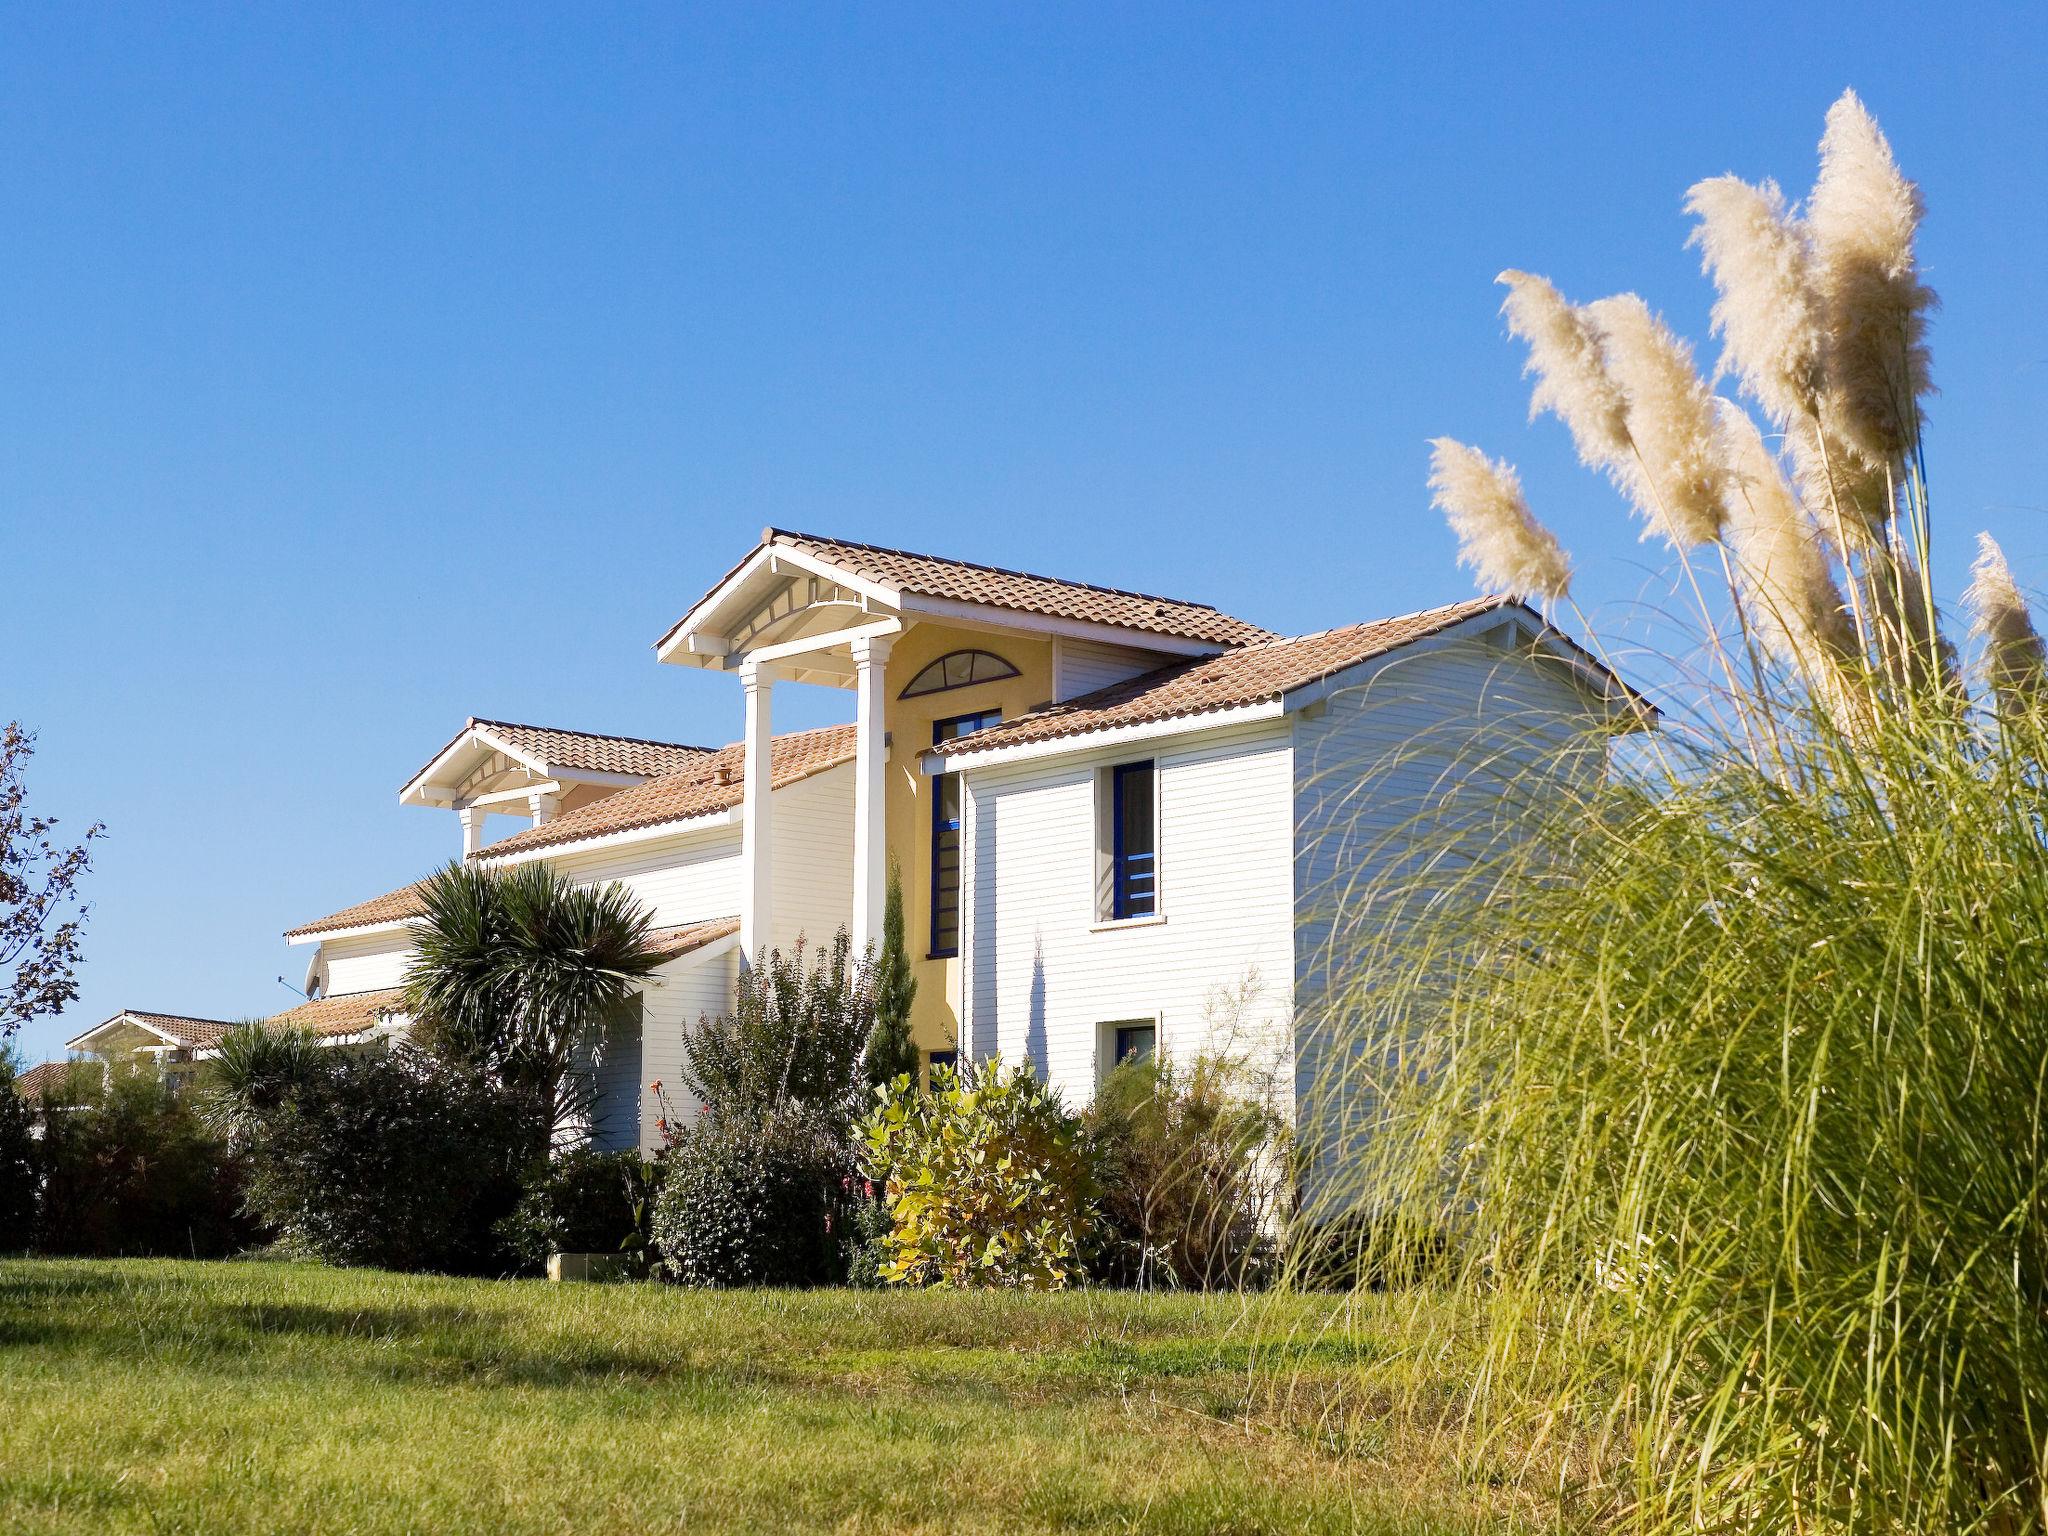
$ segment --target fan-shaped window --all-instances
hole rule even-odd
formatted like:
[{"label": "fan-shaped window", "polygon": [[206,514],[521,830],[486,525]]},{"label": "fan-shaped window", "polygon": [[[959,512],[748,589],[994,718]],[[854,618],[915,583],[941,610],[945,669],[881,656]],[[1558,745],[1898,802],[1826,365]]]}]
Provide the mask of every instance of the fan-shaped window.
[{"label": "fan-shaped window", "polygon": [[987,651],[970,649],[952,652],[935,660],[919,672],[898,696],[907,699],[973,685],[1020,676],[1019,670],[1003,658]]}]

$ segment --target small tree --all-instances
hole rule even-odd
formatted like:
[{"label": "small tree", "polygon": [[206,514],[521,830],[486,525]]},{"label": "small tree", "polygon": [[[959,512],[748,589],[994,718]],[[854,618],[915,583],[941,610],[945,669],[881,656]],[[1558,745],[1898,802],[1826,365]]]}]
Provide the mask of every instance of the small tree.
[{"label": "small tree", "polygon": [[919,1055],[912,1038],[910,1017],[917,986],[906,941],[903,893],[899,868],[892,862],[889,872],[881,947],[873,963],[874,1023],[865,1054],[865,1070],[869,1085],[880,1086],[906,1074],[916,1076]]},{"label": "small tree", "polygon": [[0,1042],[5,1042],[31,1020],[56,1013],[78,996],[75,977],[87,908],[78,900],[77,887],[90,866],[90,844],[104,834],[104,824],[93,824],[79,843],[66,849],[53,839],[56,819],[29,815],[25,809],[24,771],[36,738],[12,720],[0,729]]},{"label": "small tree", "polygon": [[569,1125],[589,1103],[577,1062],[593,1053],[607,1024],[622,1016],[663,956],[649,945],[650,918],[628,890],[617,882],[600,888],[577,887],[548,865],[535,862],[502,875],[455,862],[429,880],[423,890],[427,918],[405,980],[405,994],[418,1044],[445,1059],[483,1069],[505,1086],[531,1094],[550,1133]]},{"label": "small tree", "polygon": [[863,1085],[862,1055],[875,1029],[874,995],[867,964],[853,962],[849,936],[843,927],[828,947],[820,948],[808,968],[801,938],[792,953],[764,949],[740,975],[732,1014],[720,1018],[702,1017],[683,1077],[714,1117],[758,1120],[779,1107],[794,1106],[821,1116],[833,1126],[848,1127],[858,1109]]}]

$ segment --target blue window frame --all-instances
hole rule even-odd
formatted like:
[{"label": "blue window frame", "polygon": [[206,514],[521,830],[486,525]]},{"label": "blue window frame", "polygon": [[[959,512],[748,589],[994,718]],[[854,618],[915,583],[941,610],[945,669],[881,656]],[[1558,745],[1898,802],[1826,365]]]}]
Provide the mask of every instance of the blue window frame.
[{"label": "blue window frame", "polygon": [[1114,1065],[1121,1065],[1128,1062],[1149,1060],[1154,1054],[1156,1042],[1156,1026],[1150,1023],[1114,1026]]},{"label": "blue window frame", "polygon": [[[959,953],[961,840],[961,792],[958,774],[935,774],[932,783],[933,814],[931,852],[930,941],[928,955],[932,958],[953,956]],[[987,729],[1001,722],[1001,710],[991,709],[933,722],[933,745],[937,745]]]},{"label": "blue window frame", "polygon": [[1117,919],[1154,915],[1158,906],[1156,780],[1152,761],[1119,765],[1112,772],[1112,918]]}]

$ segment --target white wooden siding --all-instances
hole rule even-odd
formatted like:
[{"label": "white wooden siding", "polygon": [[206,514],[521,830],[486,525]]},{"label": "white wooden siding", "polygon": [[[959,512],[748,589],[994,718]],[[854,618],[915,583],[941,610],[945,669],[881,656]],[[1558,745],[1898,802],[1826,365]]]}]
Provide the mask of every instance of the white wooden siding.
[{"label": "white wooden siding", "polygon": [[738,947],[733,944],[712,955],[686,956],[659,971],[643,994],[637,1080],[628,1087],[616,1079],[609,1082],[600,1109],[608,1135],[621,1136],[625,1126],[637,1124],[639,1148],[648,1155],[660,1150],[664,1139],[657,1123],[659,1109],[648,1085],[661,1081],[669,1104],[686,1124],[693,1120],[699,1107],[683,1080],[689,1038],[703,1015],[721,1016],[730,1010],[738,972]]},{"label": "white wooden siding", "polygon": [[1159,668],[1181,658],[1174,655],[1136,648],[1090,641],[1061,638],[1056,643],[1055,689],[1056,701],[1072,698]]},{"label": "white wooden siding", "polygon": [[[966,773],[964,896],[970,917],[963,994],[968,1002],[967,1036],[974,1054],[1030,1061],[1076,1105],[1091,1099],[1103,1066],[1101,1025],[1122,1021],[1157,1020],[1159,1048],[1182,1058],[1219,1048],[1243,1052],[1264,1064],[1284,1049],[1292,998],[1292,747],[1284,725],[1215,732],[1119,753],[1099,751]],[[1096,914],[1096,776],[1107,765],[1149,757],[1158,765],[1160,921],[1104,926]]]},{"label": "white wooden siding", "polygon": [[413,948],[413,937],[409,929],[322,942],[320,946],[321,968],[324,973],[323,996],[334,996],[380,990],[400,985]]},{"label": "white wooden siding", "polygon": [[615,881],[624,885],[651,913],[656,926],[671,926],[738,915],[740,900],[740,832],[737,826],[718,826],[606,849],[601,848],[559,857],[551,861],[562,874],[579,884],[596,885]]},{"label": "white wooden siding", "polygon": [[1373,941],[1397,930],[1397,912],[1447,887],[1464,858],[1526,824],[1531,799],[1542,797],[1554,771],[1597,771],[1605,756],[1587,728],[1596,723],[1594,707],[1555,662],[1539,662],[1478,638],[1462,637],[1403,650],[1338,678],[1321,709],[1294,716],[1296,828],[1296,1097],[1302,1109],[1301,1141],[1327,1172],[1339,1165],[1370,1111],[1365,958]]},{"label": "white wooden siding", "polygon": [[773,941],[786,949],[802,934],[814,947],[830,942],[837,930],[852,923],[854,765],[845,764],[777,791],[773,801]]}]

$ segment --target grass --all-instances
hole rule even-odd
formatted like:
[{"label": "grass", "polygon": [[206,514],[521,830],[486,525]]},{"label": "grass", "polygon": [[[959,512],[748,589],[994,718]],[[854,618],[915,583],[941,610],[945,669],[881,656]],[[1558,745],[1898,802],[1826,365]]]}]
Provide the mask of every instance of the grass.
[{"label": "grass", "polygon": [[12,1532],[275,1532],[1002,1531],[1407,1532],[1529,1528],[1543,1518],[1417,1429],[1353,1420],[1338,1434],[1317,1407],[1363,1371],[1404,1371],[1399,1314],[1371,1298],[1214,1299],[1113,1294],[699,1293],[655,1286],[571,1287],[417,1277],[282,1263],[0,1262],[0,1528]]}]

